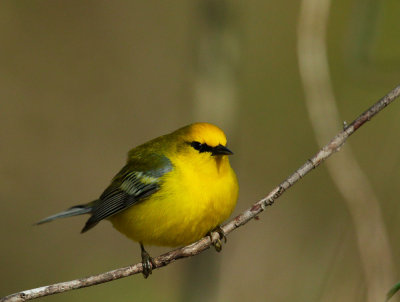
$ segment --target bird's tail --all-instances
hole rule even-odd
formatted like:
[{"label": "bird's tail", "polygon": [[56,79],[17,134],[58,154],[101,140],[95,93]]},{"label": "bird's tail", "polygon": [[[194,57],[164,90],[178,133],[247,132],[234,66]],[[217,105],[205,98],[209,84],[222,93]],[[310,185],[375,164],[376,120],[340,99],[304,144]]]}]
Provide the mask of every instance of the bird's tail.
[{"label": "bird's tail", "polygon": [[90,202],[89,204],[81,205],[74,206],[64,211],[45,218],[34,224],[38,225],[49,222],[59,218],[65,218],[80,215],[90,213],[92,210],[92,206]]}]

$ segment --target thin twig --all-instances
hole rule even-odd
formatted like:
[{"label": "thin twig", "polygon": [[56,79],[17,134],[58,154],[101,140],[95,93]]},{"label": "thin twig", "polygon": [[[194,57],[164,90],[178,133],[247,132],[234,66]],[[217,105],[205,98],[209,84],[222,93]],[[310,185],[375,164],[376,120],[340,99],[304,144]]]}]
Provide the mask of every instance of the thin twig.
[{"label": "thin twig", "polygon": [[[346,140],[351,135],[374,116],[397,98],[400,94],[400,85],[399,85],[362,114],[336,136],[316,154],[278,186],[271,191],[266,197],[257,202],[251,207],[239,215],[222,227],[223,231],[227,234],[250,221],[262,212],[287,190],[310,171],[318,166],[331,155],[339,150]],[[89,277],[55,284],[33,289],[27,290],[10,295],[1,299],[0,302],[21,301],[25,301],[54,294],[107,282],[132,275],[142,272],[142,265],[139,263],[134,265],[118,269]],[[156,267],[152,269],[163,267],[176,260],[196,255],[209,248],[211,244],[211,239],[206,237],[190,245],[163,254],[154,259]],[[219,233],[212,233],[213,240],[219,238]]]}]

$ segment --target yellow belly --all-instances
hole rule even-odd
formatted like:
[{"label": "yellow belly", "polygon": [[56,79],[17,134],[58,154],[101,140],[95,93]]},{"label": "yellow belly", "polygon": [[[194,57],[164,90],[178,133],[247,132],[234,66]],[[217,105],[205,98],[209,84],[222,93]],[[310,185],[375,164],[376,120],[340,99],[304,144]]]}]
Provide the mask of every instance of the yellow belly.
[{"label": "yellow belly", "polygon": [[223,158],[221,163],[214,169],[210,169],[209,162],[199,163],[176,162],[173,170],[162,177],[161,189],[146,199],[132,206],[128,209],[109,218],[115,228],[131,239],[144,244],[164,246],[181,246],[197,241],[228,218],[235,207],[238,195],[238,186],[235,174],[231,168],[228,159]]}]

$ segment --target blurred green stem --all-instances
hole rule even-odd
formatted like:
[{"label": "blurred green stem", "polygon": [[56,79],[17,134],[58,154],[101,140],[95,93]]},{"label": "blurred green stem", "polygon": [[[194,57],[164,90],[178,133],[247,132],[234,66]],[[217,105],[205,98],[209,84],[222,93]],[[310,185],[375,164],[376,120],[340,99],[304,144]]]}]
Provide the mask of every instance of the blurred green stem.
[{"label": "blurred green stem", "polygon": [[[199,22],[196,44],[196,61],[194,73],[194,93],[193,112],[195,121],[205,121],[214,123],[231,133],[234,123],[236,112],[235,69],[237,64],[238,48],[233,23],[231,2],[223,0],[200,0],[197,13]],[[223,255],[223,249],[221,255],[209,254],[199,257],[188,263],[183,284],[181,301],[215,301],[217,294],[220,264],[219,260]]]},{"label": "blurred green stem", "polygon": [[[335,160],[327,163],[328,169],[333,181],[344,198],[353,220],[362,267],[365,281],[366,301],[371,302],[382,300],[387,290],[394,280],[394,265],[390,246],[378,199],[369,182],[355,158],[349,145],[345,149]],[[330,4],[330,0],[302,0],[298,29],[298,57],[301,77],[305,94],[305,102],[317,141],[322,146],[335,133],[342,123],[336,104],[330,77],[326,45],[326,36]]]}]

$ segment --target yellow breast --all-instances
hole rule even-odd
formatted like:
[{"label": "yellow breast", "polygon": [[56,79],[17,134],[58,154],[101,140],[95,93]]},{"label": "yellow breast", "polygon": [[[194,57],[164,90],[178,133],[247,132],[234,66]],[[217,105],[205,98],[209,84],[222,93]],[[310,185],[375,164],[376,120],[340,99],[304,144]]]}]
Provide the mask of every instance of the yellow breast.
[{"label": "yellow breast", "polygon": [[161,177],[161,189],[145,200],[116,215],[112,216],[110,220],[116,229],[135,241],[145,244],[165,246],[181,246],[194,242],[219,225],[229,217],[235,207],[238,195],[238,185],[235,173],[230,166],[228,156],[213,156],[197,153],[195,157],[184,155],[171,158],[173,169]]}]

